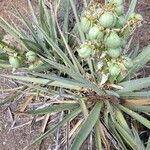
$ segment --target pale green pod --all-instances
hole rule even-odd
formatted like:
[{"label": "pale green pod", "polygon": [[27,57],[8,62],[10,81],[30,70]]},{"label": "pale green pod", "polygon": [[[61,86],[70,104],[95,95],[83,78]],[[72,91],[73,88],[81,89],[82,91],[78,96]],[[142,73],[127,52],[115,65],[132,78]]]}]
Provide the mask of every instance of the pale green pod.
[{"label": "pale green pod", "polygon": [[121,48],[117,48],[115,49],[108,49],[107,52],[110,57],[114,58],[118,58],[120,56],[121,52]]},{"label": "pale green pod", "polygon": [[126,21],[125,17],[123,16],[119,16],[118,20],[117,21],[115,26],[118,28],[123,27],[125,25]]},{"label": "pale green pod", "polygon": [[122,5],[118,5],[117,7],[116,5],[115,11],[118,16],[122,15],[123,13],[124,15],[124,6]]},{"label": "pale green pod", "polygon": [[135,17],[137,20],[143,20],[143,16],[139,14],[136,14]]},{"label": "pale green pod", "polygon": [[84,33],[88,33],[89,29],[90,31],[91,23],[86,17],[82,17],[81,19],[81,23],[80,24],[81,28]]},{"label": "pale green pod", "polygon": [[104,36],[104,32],[102,31],[100,31],[97,37],[97,40],[102,41]]},{"label": "pale green pod", "polygon": [[115,49],[121,47],[122,43],[122,40],[121,39],[116,32],[112,31],[114,32],[111,32],[109,36],[107,38],[105,42],[105,44],[108,48],[112,48]]},{"label": "pale green pod", "polygon": [[90,34],[88,34],[90,39],[93,40],[97,39],[97,37],[100,31],[99,27],[97,25],[93,26],[91,29],[90,27],[89,33]]},{"label": "pale green pod", "polygon": [[10,56],[9,57],[9,62],[12,67],[16,69],[20,67],[21,63],[18,57]]},{"label": "pale green pod", "polygon": [[112,12],[105,12],[104,15],[103,13],[99,19],[99,22],[103,27],[108,28],[112,28],[115,24],[115,22],[116,18]]},{"label": "pale green pod", "polygon": [[124,0],[111,0],[109,1],[117,5],[122,5],[124,2]]},{"label": "pale green pod", "polygon": [[97,25],[93,26],[89,31],[89,35],[88,33],[89,37],[90,40],[103,39],[101,38],[105,35],[104,34],[101,30],[101,27],[100,27]]},{"label": "pale green pod", "polygon": [[28,68],[29,70],[33,70],[38,66],[34,64],[30,64]]},{"label": "pale green pod", "polygon": [[32,51],[28,51],[26,54],[26,58],[27,58],[29,62],[32,62],[36,61],[37,57],[37,54],[36,53]]},{"label": "pale green pod", "polygon": [[136,14],[134,11],[133,13],[132,13],[128,16],[128,20],[134,19]]},{"label": "pale green pod", "polygon": [[82,46],[80,46],[82,47],[77,50],[80,57],[82,58],[86,58],[90,57],[93,53],[94,51],[93,46],[86,44]]},{"label": "pale green pod", "polygon": [[117,65],[112,65],[110,66],[109,67],[109,72],[111,76],[115,77],[119,75],[121,71],[120,67]]},{"label": "pale green pod", "polygon": [[133,66],[133,62],[131,58],[127,57],[124,57],[124,63],[125,67],[129,69],[130,68]]}]

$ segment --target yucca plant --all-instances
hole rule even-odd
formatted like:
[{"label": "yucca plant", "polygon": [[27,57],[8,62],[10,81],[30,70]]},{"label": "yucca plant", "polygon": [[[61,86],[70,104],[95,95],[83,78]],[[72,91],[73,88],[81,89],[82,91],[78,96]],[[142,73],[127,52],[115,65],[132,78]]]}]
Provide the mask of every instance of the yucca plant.
[{"label": "yucca plant", "polygon": [[[136,0],[132,0],[127,13],[124,12],[124,0],[115,0],[105,1],[105,4],[100,4],[93,1],[83,1],[84,5],[83,12],[79,13],[73,0],[66,1],[66,11],[64,14],[64,19],[61,25],[58,22],[58,12],[61,4],[61,0],[57,0],[52,3],[49,3],[48,8],[45,4],[45,0],[39,0],[40,12],[38,18],[34,12],[30,0],[28,0],[29,5],[33,19],[31,22],[27,19],[16,9],[14,16],[22,22],[28,31],[29,35],[23,30],[19,29],[15,23],[11,25],[1,17],[0,25],[3,29],[14,37],[18,43],[22,45],[23,49],[13,48],[1,41],[1,47],[2,49],[0,61],[1,67],[13,68],[13,73],[21,71],[20,76],[12,75],[3,75],[3,76],[23,82],[24,89],[29,88],[32,92],[37,91],[43,95],[47,95],[52,96],[57,95],[63,98],[62,102],[57,101],[51,105],[40,109],[26,112],[37,116],[39,115],[52,114],[60,112],[64,112],[64,118],[54,126],[50,128],[33,142],[30,146],[44,139],[55,132],[59,128],[64,126],[69,123],[74,122],[74,126],[70,127],[68,135],[64,141],[68,139],[70,144],[67,149],[78,150],[89,135],[94,134],[96,149],[110,149],[110,145],[114,145],[118,149],[126,150],[130,149],[137,150],[146,150],[150,149],[149,140],[147,143],[143,143],[139,135],[139,128],[135,127],[134,120],[138,121],[149,130],[150,126],[150,122],[147,118],[150,108],[150,93],[148,89],[150,85],[150,77],[146,77],[135,79],[134,74],[150,61],[150,46],[145,47],[138,55],[138,46],[128,53],[129,47],[131,42],[130,38],[137,27],[141,25],[143,19],[140,14],[135,13]],[[69,21],[69,9],[71,5],[76,21],[75,25],[70,32]],[[134,121],[129,120],[130,116]]]}]

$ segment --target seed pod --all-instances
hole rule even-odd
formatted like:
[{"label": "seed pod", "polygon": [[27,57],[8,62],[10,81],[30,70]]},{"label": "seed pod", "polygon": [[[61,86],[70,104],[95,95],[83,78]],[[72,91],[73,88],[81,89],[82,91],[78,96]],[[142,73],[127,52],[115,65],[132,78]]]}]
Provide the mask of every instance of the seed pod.
[{"label": "seed pod", "polygon": [[26,58],[27,58],[29,62],[33,62],[36,61],[37,57],[37,54],[35,52],[31,51],[30,51],[26,53]]},{"label": "seed pod", "polygon": [[119,57],[121,53],[121,48],[117,48],[115,49],[108,49],[108,51],[107,52],[110,57],[115,58]]},{"label": "seed pod", "polygon": [[29,70],[33,70],[38,66],[34,64],[30,64],[28,68]]},{"label": "seed pod", "polygon": [[119,66],[115,64],[116,65],[110,65],[109,68],[109,72],[111,76],[115,77],[119,75],[121,71]]},{"label": "seed pod", "polygon": [[124,12],[124,6],[122,5],[118,5],[117,7],[116,5],[115,11],[118,16],[122,15]]},{"label": "seed pod", "polygon": [[123,27],[126,22],[126,20],[124,16],[119,16],[118,20],[117,21],[115,26],[118,28]]},{"label": "seed pod", "polygon": [[139,14],[135,14],[135,18],[138,20],[143,20],[143,16]]},{"label": "seed pod", "polygon": [[88,44],[83,44],[85,45],[82,45],[80,49],[77,50],[80,57],[83,58],[87,58],[91,56],[92,54],[93,56],[94,50],[94,49],[92,45]]},{"label": "seed pod", "polygon": [[18,57],[16,56],[17,57],[11,56],[9,56],[9,62],[12,67],[16,69],[20,67],[21,63]]},{"label": "seed pod", "polygon": [[83,17],[82,16],[80,25],[83,32],[86,33],[88,32],[91,26],[91,22],[85,17]]},{"label": "seed pod", "polygon": [[127,57],[124,57],[124,66],[129,69],[130,68],[133,66],[133,62],[131,58]]},{"label": "seed pod", "polygon": [[134,19],[136,14],[134,11],[133,13],[132,13],[128,16],[128,20]]},{"label": "seed pod", "polygon": [[89,37],[91,40],[100,39],[103,37],[104,33],[102,32],[100,27],[96,25],[92,27],[89,31]]},{"label": "seed pod", "polygon": [[112,31],[114,32],[111,32],[111,33],[108,37],[105,42],[105,44],[108,48],[112,48],[115,49],[121,47],[122,42],[121,39],[116,32]]},{"label": "seed pod", "polygon": [[106,28],[110,28],[114,27],[114,26],[116,22],[115,23],[116,19],[116,18],[112,12],[105,12],[104,15],[103,13],[99,19],[100,24],[104,27]]},{"label": "seed pod", "polygon": [[117,5],[120,5],[124,3],[124,0],[111,0],[109,1]]}]

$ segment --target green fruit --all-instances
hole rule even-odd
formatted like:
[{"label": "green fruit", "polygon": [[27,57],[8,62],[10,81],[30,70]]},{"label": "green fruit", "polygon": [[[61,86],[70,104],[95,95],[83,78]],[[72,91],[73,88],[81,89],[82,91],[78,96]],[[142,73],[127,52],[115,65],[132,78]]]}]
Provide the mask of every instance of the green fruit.
[{"label": "green fruit", "polygon": [[105,12],[104,15],[103,13],[99,19],[100,24],[104,27],[106,28],[110,28],[114,27],[114,26],[116,22],[115,23],[116,19],[116,18],[112,12]]},{"label": "green fruit", "polygon": [[18,57],[10,56],[9,57],[9,62],[12,67],[15,68],[15,69],[20,67],[21,63]]},{"label": "green fruit", "polygon": [[119,66],[117,65],[112,65],[110,66],[109,67],[109,72],[111,76],[115,77],[119,75],[121,71]]},{"label": "green fruit", "polygon": [[133,13],[132,13],[128,16],[128,20],[134,19],[136,14],[134,11]]},{"label": "green fruit", "polygon": [[100,27],[96,25],[92,27],[89,31],[89,37],[91,40],[100,39],[103,37],[104,33],[102,32]]},{"label": "green fruit", "polygon": [[130,68],[133,66],[133,62],[131,58],[127,57],[124,58],[124,63],[125,67],[129,69]]},{"label": "green fruit", "polygon": [[80,47],[82,48],[78,49],[78,53],[81,58],[87,58],[91,56],[94,52],[93,46],[91,45],[86,44],[82,46]]},{"label": "green fruit", "polygon": [[108,51],[107,52],[110,57],[115,58],[119,57],[121,53],[121,48],[116,48],[118,49],[108,49]]},{"label": "green fruit", "polygon": [[139,14],[136,14],[135,17],[137,20],[143,20],[143,16]]},{"label": "green fruit", "polygon": [[108,48],[112,48],[115,49],[121,47],[122,41],[121,39],[116,32],[112,31],[114,32],[111,32],[111,33],[107,38],[105,42],[105,44]]},{"label": "green fruit", "polygon": [[32,70],[36,68],[36,65],[32,64],[30,64],[28,68],[30,70]]},{"label": "green fruit", "polygon": [[85,17],[83,17],[82,16],[80,25],[83,32],[86,33],[88,32],[91,26],[91,22]]},{"label": "green fruit", "polygon": [[37,54],[35,52],[31,51],[30,51],[26,53],[26,58],[27,58],[29,62],[33,62],[36,61],[37,57]]},{"label": "green fruit", "polygon": [[126,22],[126,20],[124,16],[120,16],[117,21],[115,26],[118,28],[123,27]]},{"label": "green fruit", "polygon": [[121,15],[124,13],[124,6],[123,5],[118,5],[115,9],[115,11],[119,17]]},{"label": "green fruit", "polygon": [[117,5],[120,5],[124,3],[124,0],[110,0],[110,2],[112,2]]}]

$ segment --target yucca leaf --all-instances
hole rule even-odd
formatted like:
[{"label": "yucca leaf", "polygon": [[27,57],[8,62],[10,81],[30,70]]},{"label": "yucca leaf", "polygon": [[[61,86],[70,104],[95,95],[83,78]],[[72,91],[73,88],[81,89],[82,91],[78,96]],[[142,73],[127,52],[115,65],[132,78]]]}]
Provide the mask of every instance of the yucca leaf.
[{"label": "yucca leaf", "polygon": [[[22,22],[28,29],[31,33],[32,36],[36,43],[40,44],[40,45],[43,49],[48,55],[49,56],[50,55],[50,51],[45,47],[45,43],[42,41],[44,41],[43,36],[44,35],[40,32],[41,31],[37,29],[39,28],[35,28],[39,25],[35,24],[33,23],[35,22],[32,22],[24,17],[24,15],[22,15],[22,14],[18,9],[14,8],[16,12],[20,18],[20,19]],[[25,39],[27,38],[23,38],[21,39]]]},{"label": "yucca leaf", "polygon": [[35,86],[34,84],[30,83],[21,83],[29,88],[27,89],[30,89],[32,91],[28,93],[32,94],[32,92],[36,91],[40,91],[41,95],[42,93],[44,97],[44,94],[46,94],[51,97],[51,96],[55,96],[60,94],[59,91],[54,90],[50,89],[49,89],[46,87],[40,86],[42,85],[37,85]]},{"label": "yucca leaf", "polygon": [[30,0],[28,0],[28,4],[30,9],[31,14],[32,14],[33,21],[37,24],[38,24],[38,21],[33,9],[32,5]]},{"label": "yucca leaf", "polygon": [[4,53],[0,53],[0,62],[8,62],[8,55]]},{"label": "yucca leaf", "polygon": [[122,97],[129,98],[148,98],[146,99],[150,98],[150,91],[147,91],[143,92],[134,92],[120,93],[121,98]]},{"label": "yucca leaf", "polygon": [[130,58],[133,60],[136,56],[137,57],[139,50],[140,45],[139,44],[139,40],[137,44],[136,45],[134,49],[133,47],[133,51],[132,49],[128,56]]},{"label": "yucca leaf", "polygon": [[63,79],[62,81],[60,78],[60,81],[56,81],[48,79],[39,78],[24,76],[18,76],[8,75],[3,76],[5,77],[18,80],[26,82],[30,82],[35,84],[39,84],[52,86],[66,88],[77,90],[78,90],[82,87],[80,87],[82,84],[74,82],[70,80],[70,81],[66,79],[66,80]]},{"label": "yucca leaf", "polygon": [[21,33],[12,26],[6,21],[1,17],[0,18],[0,27],[2,28],[16,39],[19,40],[20,38],[24,38]]},{"label": "yucca leaf", "polygon": [[46,74],[36,73],[30,73],[33,75],[48,79],[55,81],[59,81],[63,83],[64,82],[65,83],[69,82],[67,83],[70,84],[75,85],[73,84],[78,85],[82,87],[87,87],[87,84],[83,82],[79,82],[78,80],[74,79],[75,80],[72,79],[60,77],[54,74],[44,75]]},{"label": "yucca leaf", "polygon": [[[76,64],[77,58],[76,60],[73,52],[74,51],[71,51],[70,47],[69,47],[64,35],[63,32],[62,32],[57,20],[56,21],[56,25],[57,23],[58,30],[62,39],[62,41],[63,41],[66,48],[67,52],[69,55],[73,63],[76,70],[77,71],[79,72],[79,69],[77,63]],[[57,17],[57,16],[56,15],[56,17]],[[78,64],[79,64],[79,63],[78,62]]]},{"label": "yucca leaf", "polygon": [[123,127],[120,126],[117,122],[113,122],[116,128],[121,135],[128,144],[135,150],[140,150],[140,149],[135,140],[133,137],[134,136],[132,136],[127,132],[126,131]]},{"label": "yucca leaf", "polygon": [[40,72],[44,72],[49,70],[53,67],[49,64],[47,63],[44,63],[40,64],[31,69],[29,68],[28,67],[27,71]]},{"label": "yucca leaf", "polygon": [[132,105],[126,105],[124,106],[134,111],[143,112],[150,112],[150,105],[148,106],[140,106],[134,105],[136,106]]},{"label": "yucca leaf", "polygon": [[49,135],[53,133],[59,128],[64,125],[69,121],[73,120],[81,111],[81,108],[78,108],[76,109],[71,112],[69,113],[71,114],[66,115],[61,122],[57,123],[57,125],[53,127],[52,127],[49,129],[43,134],[34,141],[28,146],[28,148],[34,144],[44,139]]},{"label": "yucca leaf", "polygon": [[150,148],[150,135],[147,143],[146,150],[149,150]]},{"label": "yucca leaf", "polygon": [[43,2],[43,6],[46,17],[47,16],[49,22],[50,20],[50,24],[49,25],[51,26],[49,26],[51,30],[51,37],[53,40],[55,44],[56,42],[57,46],[58,44],[57,29],[55,20],[56,20],[54,13],[55,9],[54,11],[54,7],[52,7],[52,4],[55,6],[55,4],[53,4],[53,3],[57,3],[57,1],[52,1],[54,2],[52,3],[49,3],[50,9],[50,13],[48,13],[48,9],[46,9],[45,2],[45,0]]},{"label": "yucca leaf", "polygon": [[102,150],[101,136],[100,131],[100,124],[99,120],[98,120],[95,125],[95,137],[97,148],[97,150]]},{"label": "yucca leaf", "polygon": [[82,43],[83,42],[85,41],[85,37],[83,32],[82,31],[80,26],[80,22],[77,12],[75,4],[73,0],[70,0],[70,3],[75,17],[77,24],[78,29]]},{"label": "yucca leaf", "polygon": [[120,83],[118,84],[124,88],[122,89],[117,91],[118,94],[120,94],[134,91],[139,90],[150,87],[150,77],[147,77],[143,78],[137,79],[126,81]]},{"label": "yucca leaf", "polygon": [[117,107],[129,115],[133,118],[135,119],[145,126],[150,129],[150,121],[143,117],[137,113],[121,105],[118,105]]},{"label": "yucca leaf", "polygon": [[36,52],[43,54],[42,53],[42,49],[40,48],[42,48],[39,44],[27,39],[21,39],[28,49],[33,51]]},{"label": "yucca leaf", "polygon": [[85,120],[88,116],[88,111],[87,107],[85,103],[85,99],[81,97],[82,98],[79,97],[78,99],[80,107],[81,107]]},{"label": "yucca leaf", "polygon": [[61,57],[63,61],[66,65],[67,66],[72,67],[70,68],[74,68],[73,64],[71,62],[68,58],[66,54],[59,48],[61,47],[58,47],[56,43],[54,43],[52,39],[49,37],[48,37],[47,33],[44,32],[43,29],[38,26],[39,29],[42,33],[44,37],[47,42],[53,49],[60,57],[60,59]]},{"label": "yucca leaf", "polygon": [[150,45],[146,47],[145,47],[138,56],[133,59],[133,62],[134,64],[130,70],[129,68],[128,75],[127,73],[126,77],[123,78],[124,81],[130,79],[131,76],[133,75],[147,63],[150,61]]},{"label": "yucca leaf", "polygon": [[113,123],[112,125],[112,121],[109,120],[109,124],[110,128],[109,129],[115,138],[115,139],[117,142],[118,143],[117,148],[122,148],[122,150],[128,150],[127,147],[126,148],[124,141],[125,143],[124,138],[123,140],[120,134],[119,134],[114,125]]},{"label": "yucca leaf", "polygon": [[71,77],[79,82],[84,83],[82,84],[86,84],[87,87],[93,89],[96,93],[100,95],[104,94],[104,92],[95,84],[87,80],[80,74],[71,68],[69,68],[61,64],[55,62],[48,59],[46,59],[42,57],[41,58],[53,66],[54,66],[54,68],[59,70],[67,74]]},{"label": "yucca leaf", "polygon": [[0,68],[2,68],[6,69],[7,67],[7,69],[12,67],[11,66],[8,62],[1,61],[0,59]]},{"label": "yucca leaf", "polygon": [[28,112],[26,112],[34,115],[38,115],[50,113],[59,112],[66,110],[71,110],[75,109],[79,107],[79,104],[73,104],[67,103],[69,104],[65,103],[63,104],[56,104],[58,105],[54,104],[56,105],[47,106],[47,107],[36,110],[35,110]]},{"label": "yucca leaf", "polygon": [[134,135],[135,139],[135,140],[140,150],[145,150],[145,149],[144,145],[139,136],[139,135],[134,127],[132,125],[132,131]]},{"label": "yucca leaf", "polygon": [[123,115],[121,111],[117,109],[116,112],[116,119],[119,124],[131,135],[132,135],[131,131]]},{"label": "yucca leaf", "polygon": [[93,128],[99,118],[100,112],[102,105],[102,103],[98,102],[97,102],[94,107],[91,111],[88,117],[85,121],[76,137],[71,147],[71,150],[79,150],[80,147],[87,137]]},{"label": "yucca leaf", "polygon": [[[67,7],[66,8],[64,16],[63,30],[64,33],[67,33],[69,28],[69,15],[70,1],[68,0],[66,1],[66,5],[63,7]],[[68,34],[65,34],[65,38],[68,43]]]},{"label": "yucca leaf", "polygon": [[126,21],[128,19],[129,15],[133,13],[135,11],[136,3],[137,5],[137,0],[132,0],[128,9],[128,11],[126,15]]}]

